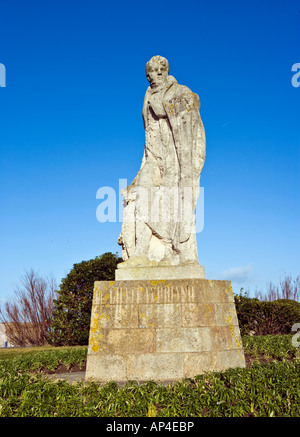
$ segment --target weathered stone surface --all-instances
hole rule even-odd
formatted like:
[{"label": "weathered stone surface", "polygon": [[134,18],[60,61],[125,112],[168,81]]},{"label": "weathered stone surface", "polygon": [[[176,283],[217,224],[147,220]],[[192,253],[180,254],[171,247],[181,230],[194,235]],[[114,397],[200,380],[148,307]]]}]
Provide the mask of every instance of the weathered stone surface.
[{"label": "weathered stone surface", "polygon": [[233,349],[229,350],[221,351],[218,352],[217,370],[225,370],[232,367],[245,367],[245,360],[244,353],[242,348],[238,348],[240,349]]},{"label": "weathered stone surface", "polygon": [[215,305],[214,303],[201,303],[201,306],[197,303],[182,303],[182,323],[184,327],[191,326],[191,327],[210,326],[216,326],[216,322]]},{"label": "weathered stone surface", "polygon": [[198,302],[207,303],[234,303],[234,299],[230,281],[209,280],[201,279],[178,279],[176,280],[142,280],[108,281],[95,282],[93,298],[93,305],[103,305],[107,307],[110,305],[129,305],[155,303],[165,304],[170,303],[194,303]]},{"label": "weathered stone surface", "polygon": [[209,371],[220,370],[218,362],[218,351],[203,351],[205,352],[185,353],[184,356],[184,377],[189,378],[193,378],[195,375],[202,374]]},{"label": "weathered stone surface", "polygon": [[127,378],[137,380],[169,380],[182,378],[184,371],[184,367],[183,362],[184,358],[182,354],[155,353],[153,354],[137,354],[128,356],[128,371]]},{"label": "weathered stone surface", "polygon": [[218,326],[211,328],[211,336],[213,340],[213,343],[212,350],[218,350],[216,351],[224,350],[228,350],[233,349],[233,345],[231,333],[232,332],[230,326],[226,325],[228,326]]},{"label": "weathered stone surface", "polygon": [[194,328],[187,327],[174,329],[169,329],[165,328],[157,330],[157,347],[158,351],[163,352],[189,352],[208,351],[212,349],[213,345],[212,341],[213,339],[210,334],[210,330],[208,327]]},{"label": "weathered stone surface", "polygon": [[116,354],[89,354],[87,362],[86,375],[85,379],[87,380],[92,379],[104,381],[114,380],[119,381],[123,381],[127,379],[127,360],[125,356],[121,356]]},{"label": "weathered stone surface", "polygon": [[111,379],[122,381],[129,379],[146,380],[176,379],[186,377],[191,377],[208,370],[222,370],[230,367],[245,366],[243,350],[230,281],[212,281],[201,279],[184,279],[186,280],[128,281],[104,281],[95,283],[92,312],[86,377],[105,381]]},{"label": "weathered stone surface", "polygon": [[[150,266],[199,265],[195,229],[195,209],[200,189],[200,175],[204,164],[206,149],[205,133],[200,114],[200,101],[198,96],[185,86],[179,85],[174,77],[169,75],[169,65],[167,60],[160,56],[155,56],[147,63],[146,70],[147,78],[150,84],[145,95],[142,113],[145,131],[145,146],[141,167],[131,185],[122,191],[124,198],[124,213],[122,229],[118,242],[122,247],[122,255],[124,262],[119,265],[118,269]],[[122,271],[115,279],[142,279],[136,276],[127,277]],[[148,276],[143,279],[157,279]],[[164,275],[156,278],[163,279]]]},{"label": "weathered stone surface", "polygon": [[225,325],[230,324],[237,325],[238,323],[235,306],[236,305],[232,302],[233,303],[216,303],[214,304],[216,319],[218,321],[218,325]]},{"label": "weathered stone surface", "polygon": [[108,331],[107,342],[106,350],[110,353],[122,354],[141,353],[150,353],[155,352],[155,333],[154,329],[125,329],[114,329]]},{"label": "weathered stone surface", "polygon": [[198,265],[188,265],[168,266],[164,266],[132,267],[126,267],[126,263],[122,263],[118,265],[118,269],[115,271],[115,280],[153,280],[176,279],[205,279],[205,271],[204,266]]},{"label": "weathered stone surface", "polygon": [[151,327],[156,328],[162,327],[169,328],[175,328],[181,325],[181,321],[182,317],[181,312],[181,306],[178,302],[177,304],[141,304],[139,307],[139,328],[147,328]]},{"label": "weathered stone surface", "polygon": [[104,304],[106,305],[95,304],[93,309],[94,319],[94,323],[100,328],[111,328],[109,329],[118,328],[138,328],[138,309],[137,305],[129,304],[118,305]]}]

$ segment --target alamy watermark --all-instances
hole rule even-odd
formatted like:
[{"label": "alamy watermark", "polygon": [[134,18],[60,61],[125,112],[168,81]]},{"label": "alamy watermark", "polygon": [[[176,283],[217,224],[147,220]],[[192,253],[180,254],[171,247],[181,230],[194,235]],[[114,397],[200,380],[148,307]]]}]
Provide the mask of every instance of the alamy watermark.
[{"label": "alamy watermark", "polygon": [[293,75],[291,80],[292,86],[296,88],[300,86],[300,63],[297,63],[293,64],[291,71],[296,73]]},{"label": "alamy watermark", "polygon": [[[98,189],[96,195],[96,199],[100,199],[101,201],[96,210],[96,218],[100,223],[111,222],[123,222],[124,212],[124,207],[129,203],[126,213],[126,221],[133,222],[139,221],[159,223],[183,223],[185,231],[199,233],[204,229],[204,188],[199,186],[197,193],[194,188],[188,187],[181,188],[179,187],[135,187],[127,191],[127,179],[119,179],[119,192],[117,196],[114,188],[106,186]],[[195,211],[194,212],[195,198],[198,194]]]},{"label": "alamy watermark", "polygon": [[0,87],[6,87],[6,69],[4,64],[0,63]]},{"label": "alamy watermark", "polygon": [[292,336],[292,345],[295,347],[299,347],[300,345],[300,323],[295,323],[292,327],[292,332],[296,332],[297,333]]}]

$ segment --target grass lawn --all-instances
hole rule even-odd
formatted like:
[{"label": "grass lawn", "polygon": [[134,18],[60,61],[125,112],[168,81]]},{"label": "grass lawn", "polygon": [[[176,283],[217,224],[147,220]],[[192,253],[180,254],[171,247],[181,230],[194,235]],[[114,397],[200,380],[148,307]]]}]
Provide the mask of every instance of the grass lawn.
[{"label": "grass lawn", "polygon": [[49,345],[44,345],[46,346],[25,347],[7,348],[0,348],[0,360],[7,359],[12,359],[16,357],[20,357],[26,355],[36,354],[42,352],[58,351],[60,350],[65,351],[77,349],[87,349],[87,346],[67,346],[57,347]]},{"label": "grass lawn", "polygon": [[44,372],[50,370],[54,371],[61,365],[71,368],[75,364],[83,365],[86,359],[87,347],[62,347],[22,348],[0,350],[0,417],[7,417],[73,417],[95,416],[102,417],[219,417],[300,417],[300,365],[298,349],[292,346],[290,335],[282,336],[242,337],[248,364],[246,368],[229,369],[223,372],[210,372],[181,380],[168,385],[161,384],[151,381],[142,384],[131,380],[122,388],[112,381],[104,385],[93,382],[86,383],[82,382],[70,384],[66,380],[53,381],[44,376]]}]

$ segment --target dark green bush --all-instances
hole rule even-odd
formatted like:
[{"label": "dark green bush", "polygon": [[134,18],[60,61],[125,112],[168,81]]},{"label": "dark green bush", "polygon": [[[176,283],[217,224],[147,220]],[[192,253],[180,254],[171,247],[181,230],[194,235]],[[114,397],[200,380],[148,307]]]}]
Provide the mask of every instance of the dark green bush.
[{"label": "dark green bush", "polygon": [[250,298],[244,295],[235,295],[235,301],[240,330],[242,335],[264,335],[287,334],[291,333],[292,326],[296,323],[300,323],[300,303],[292,300],[281,299],[274,301],[260,301],[255,298]]},{"label": "dark green bush", "polygon": [[54,308],[53,315],[50,326],[48,342],[56,346],[60,346],[65,345],[69,346],[78,345],[87,345],[89,336],[90,320],[93,294],[94,282],[97,281],[114,280],[117,264],[123,260],[115,254],[110,253],[106,253],[91,260],[75,264],[67,276],[63,279],[57,292],[58,297],[54,302]]}]

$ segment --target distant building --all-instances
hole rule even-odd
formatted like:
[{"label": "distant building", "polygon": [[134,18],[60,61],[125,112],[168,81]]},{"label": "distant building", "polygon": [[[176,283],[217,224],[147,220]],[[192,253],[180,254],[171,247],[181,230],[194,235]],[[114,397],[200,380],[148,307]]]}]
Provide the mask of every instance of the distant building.
[{"label": "distant building", "polygon": [[0,348],[13,347],[15,346],[12,344],[11,344],[6,335],[6,331],[5,326],[3,323],[0,323]]},{"label": "distant building", "polygon": [[[37,345],[46,344],[45,340],[43,344],[43,336],[41,340],[40,339],[41,334],[40,323],[32,323],[8,323],[8,326],[6,328],[4,323],[0,323],[0,348],[13,347],[17,347],[21,345],[24,347],[29,346],[34,344]],[[9,331],[11,338],[16,340],[16,342],[9,340],[8,335],[8,327]]]}]

